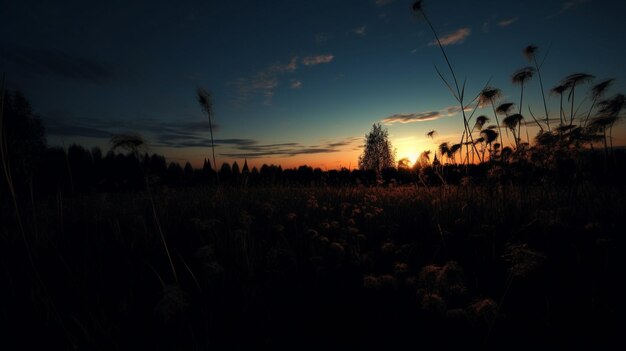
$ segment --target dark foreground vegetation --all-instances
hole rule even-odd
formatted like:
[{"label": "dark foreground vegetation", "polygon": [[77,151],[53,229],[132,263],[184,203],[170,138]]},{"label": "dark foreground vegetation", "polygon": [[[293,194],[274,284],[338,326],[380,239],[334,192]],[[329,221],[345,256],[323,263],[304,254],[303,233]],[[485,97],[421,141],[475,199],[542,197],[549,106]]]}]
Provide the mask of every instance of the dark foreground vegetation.
[{"label": "dark foreground vegetation", "polygon": [[27,202],[20,208],[19,219],[4,200],[2,212],[2,318],[8,328],[2,342],[25,349],[39,345],[57,349],[207,349],[219,346],[230,349],[241,346],[278,348],[349,347],[491,346],[501,348],[537,345],[603,347],[616,340],[618,329],[622,251],[623,247],[624,187],[582,183],[570,186],[475,185],[426,187],[232,187],[156,188],[151,192],[62,195]]}]

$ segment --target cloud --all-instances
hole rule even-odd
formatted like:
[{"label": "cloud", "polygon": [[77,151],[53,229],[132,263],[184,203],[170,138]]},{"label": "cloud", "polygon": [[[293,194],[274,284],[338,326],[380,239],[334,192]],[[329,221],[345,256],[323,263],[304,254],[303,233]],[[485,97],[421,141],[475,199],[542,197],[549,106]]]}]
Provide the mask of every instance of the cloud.
[{"label": "cloud", "polygon": [[63,77],[69,79],[98,83],[102,83],[111,80],[114,76],[113,70],[105,64],[87,58],[74,56],[58,50],[54,50],[38,49],[12,43],[0,42],[0,62],[5,61],[30,74],[45,75],[54,75]]},{"label": "cloud", "polygon": [[556,13],[545,18],[550,19],[556,17],[570,11],[576,10],[578,8],[589,1],[590,0],[568,0],[570,1],[566,1],[561,4],[561,9]]},{"label": "cloud", "polygon": [[47,134],[51,135],[66,136],[82,137],[95,138],[110,138],[113,134],[113,133],[100,129],[87,126],[73,125],[63,121],[50,120],[45,123],[46,129]]},{"label": "cloud", "polygon": [[300,89],[302,86],[302,82],[300,80],[294,79],[291,83],[291,88],[294,89]]},{"label": "cloud", "polygon": [[[109,139],[112,135],[125,132],[135,132],[143,135],[150,140],[152,146],[161,146],[178,148],[187,147],[206,147],[211,145],[209,134],[209,122],[203,119],[168,121],[157,120],[149,118],[141,119],[112,119],[76,118],[66,111],[56,110],[41,116],[49,135],[73,137],[83,137]],[[214,143],[228,145],[232,144],[243,145],[250,145],[256,142],[248,139],[217,139]],[[213,123],[213,132],[219,131],[219,126]]]},{"label": "cloud", "polygon": [[482,30],[484,33],[488,33],[489,31],[489,22],[483,22],[482,26]]},{"label": "cloud", "polygon": [[[449,45],[458,44],[462,43],[471,33],[470,29],[466,27],[461,28],[454,32],[446,35],[440,38],[441,45],[445,46]],[[428,44],[432,46],[438,43],[434,41]]]},{"label": "cloud", "polygon": [[395,114],[391,116],[385,118],[381,121],[386,124],[401,123],[408,123],[426,121],[435,120],[441,118],[442,116],[440,112],[434,111],[429,112],[415,113]]},{"label": "cloud", "polygon": [[395,0],[375,0],[375,4],[378,6],[384,6],[392,3]]},{"label": "cloud", "polygon": [[356,35],[363,36],[366,34],[366,26],[364,25],[360,27],[358,27],[352,30]]},{"label": "cloud", "polygon": [[237,103],[243,103],[251,97],[258,94],[264,97],[264,103],[269,105],[274,94],[274,90],[278,87],[279,83],[277,74],[265,71],[257,73],[251,77],[239,78],[229,84],[236,87],[238,94]]},{"label": "cloud", "polygon": [[360,139],[355,137],[351,137],[343,140],[326,142],[322,145],[303,145],[299,143],[261,144],[244,145],[236,146],[234,152],[228,152],[220,153],[221,156],[237,158],[238,157],[252,158],[267,157],[290,157],[298,155],[309,154],[334,153],[342,151],[346,147],[351,148],[355,141]]},{"label": "cloud", "polygon": [[503,20],[499,22],[498,21],[498,25],[502,27],[506,27],[510,25],[518,20],[518,18],[508,18],[510,19]]},{"label": "cloud", "polygon": [[298,60],[297,56],[292,57],[292,58],[288,64],[280,65],[281,64],[269,66],[268,71],[270,72],[283,73],[288,72],[292,72],[296,70],[297,68],[297,60]]},{"label": "cloud", "polygon": [[[439,111],[429,111],[417,113],[405,113],[395,114],[385,118],[381,120],[384,124],[388,124],[400,123],[404,124],[407,123],[420,122],[431,121],[446,117],[456,116],[461,111],[460,107],[455,106],[451,106],[443,109]],[[473,109],[467,106],[465,111],[470,111]]]},{"label": "cloud", "polygon": [[304,57],[301,61],[303,65],[308,66],[312,66],[331,62],[334,59],[334,55],[330,54],[326,54],[324,55],[310,56]]},{"label": "cloud", "polygon": [[[300,60],[295,55],[287,64],[277,64],[271,65],[249,77],[240,77],[228,83],[233,86],[238,90],[238,95],[235,101],[238,104],[242,104],[250,98],[259,95],[263,97],[263,103],[266,105],[271,105],[273,96],[275,95],[275,90],[279,87],[281,78],[284,75],[296,72],[298,68],[299,63],[305,66],[314,66],[319,64],[331,62],[335,57],[331,54],[325,54],[327,55],[307,56]],[[301,87],[302,82],[293,78],[290,85],[291,89],[297,89]]]}]

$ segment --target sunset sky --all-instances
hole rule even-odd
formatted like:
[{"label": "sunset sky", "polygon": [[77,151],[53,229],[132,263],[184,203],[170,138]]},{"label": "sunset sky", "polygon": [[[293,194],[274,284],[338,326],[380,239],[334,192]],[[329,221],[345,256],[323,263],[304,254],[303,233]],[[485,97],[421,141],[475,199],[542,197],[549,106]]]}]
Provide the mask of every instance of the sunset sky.
[{"label": "sunset sky", "polygon": [[[213,93],[217,163],[248,160],[250,166],[271,163],[289,167],[305,164],[326,169],[356,166],[364,136],[375,122],[385,123],[398,158],[408,157],[413,162],[419,153],[445,141],[458,142],[463,126],[455,101],[436,73],[433,63],[447,74],[445,63],[426,24],[410,12],[412,1],[400,0],[145,1],[24,1],[3,2],[0,18],[0,72],[6,72],[8,88],[22,90],[46,124],[49,145],[77,143],[109,149],[108,139],[114,133],[139,132],[148,140],[148,151],[163,154],[171,160],[199,165],[211,154],[208,122],[196,99],[196,89],[202,86]],[[547,91],[571,73],[584,72],[596,76],[595,83],[608,78],[617,79],[606,96],[626,92],[626,20],[626,2],[610,0],[524,1],[433,1],[424,1],[424,8],[442,38],[459,79],[467,79],[466,95],[473,98],[490,78],[490,85],[503,89],[503,101],[519,102],[519,87],[510,83],[512,72],[529,64],[521,52],[529,44],[537,45],[541,59],[550,48],[541,72]],[[537,115],[544,113],[536,75],[526,86],[525,100]],[[614,145],[626,145],[626,129],[621,122],[615,132]],[[549,96],[550,117],[558,118],[558,97]],[[577,104],[583,101],[590,83],[577,88]],[[438,131],[433,141],[425,136],[429,129]],[[578,112],[587,111],[588,97]],[[492,117],[491,109],[477,112]]]}]

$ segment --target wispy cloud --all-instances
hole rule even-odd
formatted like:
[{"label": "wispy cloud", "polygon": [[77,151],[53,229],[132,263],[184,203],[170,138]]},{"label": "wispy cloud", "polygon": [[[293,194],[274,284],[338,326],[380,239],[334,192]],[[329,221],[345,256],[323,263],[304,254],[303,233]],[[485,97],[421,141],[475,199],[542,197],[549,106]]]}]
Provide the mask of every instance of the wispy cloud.
[{"label": "wispy cloud", "polygon": [[279,85],[279,77],[284,74],[295,72],[298,67],[298,59],[295,55],[287,64],[274,64],[259,72],[249,77],[238,78],[230,83],[231,85],[235,86],[238,91],[238,102],[242,103],[254,95],[259,94],[264,97],[264,104],[270,105],[276,89]]},{"label": "wispy cloud", "polygon": [[363,36],[366,34],[366,26],[364,25],[353,29],[352,32],[356,34],[356,35]]},{"label": "wispy cloud", "polygon": [[498,25],[502,27],[506,27],[510,25],[518,20],[518,18],[510,18],[498,22]]},{"label": "wispy cloud", "polygon": [[268,105],[271,104],[271,100],[274,95],[274,91],[279,85],[277,74],[264,71],[257,73],[251,77],[238,78],[230,83],[232,85],[237,89],[238,93],[237,103],[243,103],[251,97],[258,94],[264,97],[264,103]]},{"label": "wispy cloud", "polygon": [[393,0],[375,0],[375,4],[379,6],[384,6],[389,4],[395,1]]},{"label": "wispy cloud", "polygon": [[[392,115],[382,119],[383,124],[388,124],[401,123],[403,124],[407,123],[420,122],[431,121],[446,117],[456,116],[461,111],[460,107],[455,106],[451,106],[438,111],[429,111],[417,113],[401,113]],[[470,111],[472,109],[467,106],[466,111]]]},{"label": "wispy cloud", "polygon": [[584,4],[588,2],[590,0],[570,0],[566,1],[561,4],[561,8],[558,12],[547,17],[547,19],[553,18],[568,12],[575,10],[580,7]]},{"label": "wispy cloud", "polygon": [[0,62],[4,61],[13,65],[29,74],[46,75],[54,75],[70,79],[95,83],[102,83],[110,80],[115,77],[113,70],[108,66],[102,63],[92,59],[82,57],[74,56],[59,50],[52,50],[32,48],[18,44],[4,42],[0,42]]},{"label": "wispy cloud", "polygon": [[[300,64],[307,66],[314,66],[319,64],[331,62],[335,57],[331,54],[324,54],[326,55],[308,56],[300,59],[295,55],[288,63],[272,65],[263,70],[256,73],[249,77],[240,77],[228,83],[237,89],[238,95],[235,103],[242,104],[252,97],[259,95],[263,97],[263,103],[270,106],[276,90],[281,85],[281,77],[287,74],[296,72]],[[302,82],[296,79],[292,79],[289,86],[293,89],[297,89],[302,86]]]},{"label": "wispy cloud", "polygon": [[385,118],[382,120],[384,124],[405,123],[420,122],[425,121],[429,121],[438,119],[442,117],[441,113],[437,111],[428,111],[430,112],[415,113],[395,114]]},{"label": "wispy cloud", "polygon": [[304,145],[296,142],[275,144],[260,144],[256,143],[245,145],[235,145],[234,151],[228,152],[220,153],[221,156],[237,158],[240,157],[250,158],[271,157],[290,157],[298,155],[309,154],[335,153],[346,149],[350,149],[359,138],[351,137],[337,141],[331,141],[318,145]]},{"label": "wispy cloud", "polygon": [[310,56],[304,57],[301,61],[303,65],[308,66],[312,66],[331,62],[334,58],[334,55],[330,54],[323,54],[325,55]]},{"label": "wispy cloud", "polygon": [[293,56],[288,64],[280,65],[281,64],[270,66],[267,71],[281,73],[288,72],[292,72],[296,70],[297,68],[297,60],[298,60],[297,56]]},{"label": "wispy cloud", "polygon": [[[470,28],[465,27],[459,29],[452,33],[447,34],[440,38],[441,45],[445,46],[449,45],[458,44],[462,43],[471,33]],[[428,44],[431,45],[437,45],[437,41],[433,41]]]},{"label": "wispy cloud", "polygon": [[[140,133],[150,139],[152,146],[165,146],[177,148],[196,146],[210,146],[209,121],[203,118],[193,119],[180,119],[165,121],[148,118],[138,119],[131,119],[111,118],[107,119],[95,118],[77,118],[67,111],[55,110],[42,115],[42,119],[49,135],[68,137],[82,137],[106,139],[117,133],[132,132]],[[220,129],[218,125],[212,124],[214,133]],[[221,140],[222,144],[230,141]]]}]

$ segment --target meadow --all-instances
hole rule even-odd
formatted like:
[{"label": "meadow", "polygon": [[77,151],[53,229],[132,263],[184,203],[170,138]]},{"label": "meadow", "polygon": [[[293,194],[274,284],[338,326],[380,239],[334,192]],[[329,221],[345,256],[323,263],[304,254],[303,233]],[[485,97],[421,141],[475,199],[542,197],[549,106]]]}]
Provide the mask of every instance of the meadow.
[{"label": "meadow", "polygon": [[[519,104],[503,101],[504,91],[486,84],[473,100],[457,76],[439,36],[419,1],[413,2],[412,12],[427,24],[444,59],[444,69],[434,68],[456,101],[464,125],[458,142],[442,142],[434,152],[425,149],[412,166],[407,158],[396,161],[387,131],[379,122],[365,138],[358,169],[326,170],[306,166],[284,170],[278,165],[264,165],[259,169],[224,162],[219,170],[215,154],[212,94],[199,88],[197,99],[208,121],[212,157],[198,170],[188,162],[184,166],[143,149],[148,143],[138,133],[113,135],[106,156],[97,146],[90,151],[78,145],[47,147],[45,127],[21,92],[5,93],[3,80],[0,103],[0,277],[0,324],[0,345],[5,349],[137,350],[276,349],[525,348],[536,347],[608,349],[619,342],[623,278],[626,155],[621,145],[613,145],[613,128],[621,123],[626,100],[622,93],[605,98],[614,78],[593,85],[584,99],[580,88],[595,78],[590,74],[574,72],[549,91],[559,99],[558,115],[549,112],[540,70],[549,50],[537,60],[537,47],[531,44],[523,50],[530,66],[515,71],[510,81],[520,87]],[[523,105],[524,85],[537,73],[544,110],[535,116],[527,103]],[[494,119],[474,112],[490,106]],[[531,141],[529,126],[539,131]],[[425,134],[434,140],[435,129]]]},{"label": "meadow", "polygon": [[290,348],[398,348],[402,346],[483,347],[505,348],[536,345],[605,347],[617,338],[621,247],[624,212],[624,188],[620,185],[600,185],[587,182],[564,185],[475,185],[471,183],[427,187],[414,185],[377,187],[271,186],[250,187],[200,186],[181,188],[155,187],[151,191],[63,195],[34,200],[20,209],[22,229],[8,205],[2,209],[2,290],[5,343],[22,348],[41,346],[63,349],[195,349],[249,347]]}]

